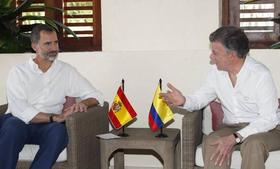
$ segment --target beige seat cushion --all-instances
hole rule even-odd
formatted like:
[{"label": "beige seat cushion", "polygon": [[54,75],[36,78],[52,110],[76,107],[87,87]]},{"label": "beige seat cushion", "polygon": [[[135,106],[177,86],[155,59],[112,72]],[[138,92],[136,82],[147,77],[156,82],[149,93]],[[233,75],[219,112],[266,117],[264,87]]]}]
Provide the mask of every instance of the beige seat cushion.
[{"label": "beige seat cushion", "polygon": [[[20,153],[19,156],[19,160],[32,161],[33,161],[34,158],[36,154],[39,149],[39,146],[37,145],[25,145],[23,149]],[[66,161],[67,159],[67,154],[66,147],[60,154],[57,160],[57,162],[59,162]]]}]

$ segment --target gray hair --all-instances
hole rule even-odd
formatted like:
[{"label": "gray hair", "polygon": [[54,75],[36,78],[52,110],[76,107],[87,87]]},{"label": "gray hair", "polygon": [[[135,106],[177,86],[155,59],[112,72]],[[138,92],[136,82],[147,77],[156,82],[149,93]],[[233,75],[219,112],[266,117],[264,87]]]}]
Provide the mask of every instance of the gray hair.
[{"label": "gray hair", "polygon": [[222,26],[210,34],[209,38],[210,42],[219,42],[229,51],[234,51],[236,52],[238,57],[241,58],[246,58],[247,55],[249,51],[249,41],[246,35],[243,30],[237,27],[231,26]]},{"label": "gray hair", "polygon": [[54,32],[55,30],[51,27],[49,25],[43,24],[36,24],[33,28],[31,34],[31,42],[34,43],[38,43],[40,39],[40,32],[43,31],[50,32]]}]

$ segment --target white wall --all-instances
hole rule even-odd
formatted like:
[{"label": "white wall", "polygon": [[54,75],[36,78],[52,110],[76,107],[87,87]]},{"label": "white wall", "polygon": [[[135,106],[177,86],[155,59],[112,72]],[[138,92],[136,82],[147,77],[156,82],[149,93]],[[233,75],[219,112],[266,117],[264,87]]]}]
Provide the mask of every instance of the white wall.
[{"label": "white wall", "polygon": [[[204,80],[207,73],[209,60],[208,39],[208,34],[218,27],[219,23],[218,0],[205,0],[201,1],[193,0],[102,0],[102,22],[103,52],[97,52],[67,53],[61,53],[59,58],[73,65],[87,78],[91,81],[94,86],[103,91],[107,101],[111,103],[122,78],[125,78],[125,92],[138,114],[138,120],[132,124],[131,127],[148,127],[147,119],[149,110],[158,80],[162,77],[164,91],[166,88],[166,82],[171,82],[185,93],[189,93],[195,90]],[[6,103],[5,92],[5,83],[8,71],[14,64],[22,62],[33,54],[0,54],[1,61],[0,64],[0,104]],[[280,60],[278,50],[252,50],[251,55],[266,64],[271,70],[279,90],[280,82],[278,63]],[[162,165],[153,156],[126,156],[126,164],[132,166],[138,166],[142,167],[146,166],[157,167]],[[175,115],[175,122],[168,127],[181,128],[181,119],[180,115]]]},{"label": "white wall", "polygon": [[162,51],[169,50],[204,49],[208,47],[208,42],[207,40],[208,34],[216,28],[218,24],[218,0],[205,0],[201,1],[193,0],[102,0],[102,4],[103,46],[104,51],[119,51],[136,50],[134,51],[145,50],[151,51],[158,50]]}]

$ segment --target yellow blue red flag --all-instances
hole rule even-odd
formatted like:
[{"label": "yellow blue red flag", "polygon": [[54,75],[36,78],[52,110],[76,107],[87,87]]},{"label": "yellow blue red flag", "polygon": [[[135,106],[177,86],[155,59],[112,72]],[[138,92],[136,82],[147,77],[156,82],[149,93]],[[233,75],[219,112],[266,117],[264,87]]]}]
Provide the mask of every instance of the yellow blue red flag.
[{"label": "yellow blue red flag", "polygon": [[108,117],[110,121],[114,128],[118,129],[120,128],[129,122],[137,116],[137,114],[129,102],[124,93],[121,87],[119,87],[117,93],[117,94],[114,99],[111,107],[108,113]]},{"label": "yellow blue red flag", "polygon": [[171,120],[173,119],[174,115],[172,111],[165,101],[161,98],[160,97],[161,90],[159,85],[158,85],[155,93],[149,114],[149,125],[152,131],[154,131],[154,132],[160,128],[162,128],[164,124],[165,124]]}]

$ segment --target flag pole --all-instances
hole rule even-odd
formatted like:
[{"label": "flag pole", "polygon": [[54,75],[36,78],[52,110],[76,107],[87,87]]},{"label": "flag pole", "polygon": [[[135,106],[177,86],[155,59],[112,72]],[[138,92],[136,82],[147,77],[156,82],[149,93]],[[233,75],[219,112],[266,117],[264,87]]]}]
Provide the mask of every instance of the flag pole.
[{"label": "flag pole", "polygon": [[[163,133],[163,125],[160,129],[160,133],[157,135],[155,136],[160,138],[164,138],[169,137],[167,135]],[[159,85],[161,91],[162,89],[162,80],[160,77],[159,81]]]},{"label": "flag pole", "polygon": [[[126,125],[122,126],[122,133],[121,133],[117,135],[123,137],[127,137],[130,136],[126,133],[125,132],[125,126]],[[125,82],[123,78],[122,81],[121,87],[123,91],[124,94],[124,84]]]}]

